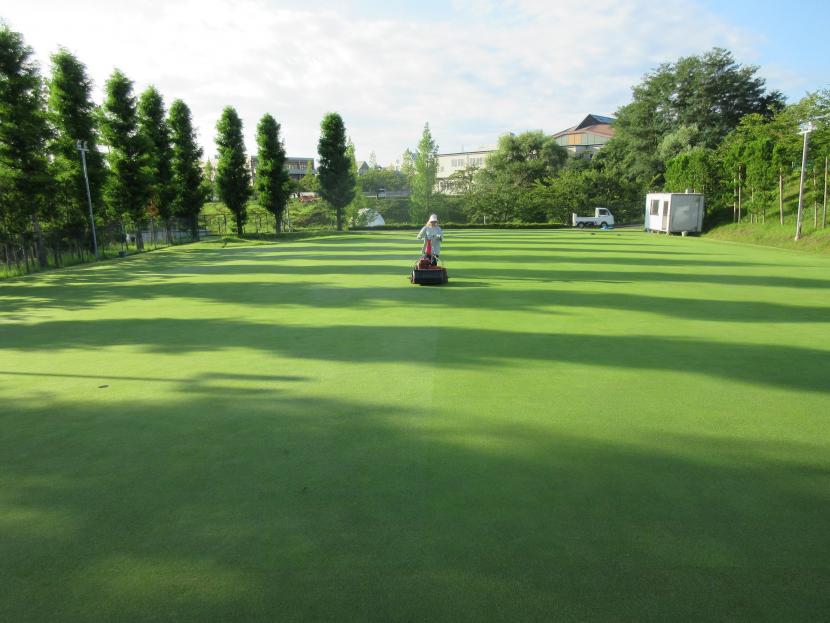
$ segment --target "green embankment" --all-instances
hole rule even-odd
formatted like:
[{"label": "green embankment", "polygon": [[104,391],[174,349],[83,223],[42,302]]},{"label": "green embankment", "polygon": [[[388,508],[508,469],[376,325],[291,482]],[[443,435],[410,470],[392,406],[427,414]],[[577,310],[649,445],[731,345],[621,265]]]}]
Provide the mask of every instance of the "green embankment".
[{"label": "green embankment", "polygon": [[231,241],[194,244],[0,283],[0,620],[16,622],[258,621],[820,621],[830,612],[830,421],[830,258],[695,238],[665,237],[618,231],[449,231],[443,252],[451,284],[430,288],[409,285],[407,275],[419,248],[413,232],[345,234],[253,245]]},{"label": "green embankment", "polygon": [[782,248],[800,250],[813,253],[830,254],[830,228],[814,228],[811,221],[803,224],[802,237],[797,243],[794,239],[795,233],[795,223],[790,218],[782,226],[778,221],[763,223],[733,223],[717,227],[707,232],[705,236],[713,239]]},{"label": "green embankment", "polygon": [[796,215],[799,196],[799,177],[796,171],[788,175],[784,184],[783,205],[784,224],[780,224],[780,217],[777,194],[773,193],[766,198],[773,203],[762,206],[766,210],[765,219],[755,214],[754,219],[761,222],[750,222],[751,201],[745,205],[741,223],[731,223],[718,226],[707,232],[706,236],[715,239],[780,248],[801,250],[813,253],[830,254],[830,227],[824,227],[823,188],[821,182],[815,187],[808,183],[805,190],[801,240],[795,242]]}]

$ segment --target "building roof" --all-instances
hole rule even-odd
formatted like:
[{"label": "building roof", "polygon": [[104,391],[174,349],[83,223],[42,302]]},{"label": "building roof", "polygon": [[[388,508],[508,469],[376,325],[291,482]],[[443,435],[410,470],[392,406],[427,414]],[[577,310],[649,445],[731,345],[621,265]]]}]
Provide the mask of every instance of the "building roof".
[{"label": "building roof", "polygon": [[615,131],[612,126],[605,124],[599,125],[592,125],[580,128],[576,126],[563,130],[552,135],[553,138],[559,138],[571,134],[581,134],[590,132],[591,133],[611,138],[615,135]]},{"label": "building roof", "polygon": [[614,118],[599,115],[589,114],[578,124],[552,135],[555,139],[571,133],[584,132],[590,132],[601,135],[612,137],[614,136],[614,129],[612,125],[615,120]]},{"label": "building roof", "polygon": [[589,114],[574,129],[582,129],[589,126],[594,125],[610,125],[614,123],[615,119],[611,117],[593,114]]},{"label": "building roof", "polygon": [[451,152],[436,154],[440,157],[451,156],[464,155],[485,154],[490,153],[497,150],[495,148],[480,148],[482,149],[457,152]]}]

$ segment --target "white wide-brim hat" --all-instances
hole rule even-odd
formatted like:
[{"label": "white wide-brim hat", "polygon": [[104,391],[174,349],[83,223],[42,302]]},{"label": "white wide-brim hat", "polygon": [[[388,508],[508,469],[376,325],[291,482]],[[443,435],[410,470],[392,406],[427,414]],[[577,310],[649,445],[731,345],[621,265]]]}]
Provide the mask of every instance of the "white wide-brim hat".
[{"label": "white wide-brim hat", "polygon": [[438,222],[438,217],[436,214],[432,214],[433,215],[430,215],[428,223],[429,222]]}]

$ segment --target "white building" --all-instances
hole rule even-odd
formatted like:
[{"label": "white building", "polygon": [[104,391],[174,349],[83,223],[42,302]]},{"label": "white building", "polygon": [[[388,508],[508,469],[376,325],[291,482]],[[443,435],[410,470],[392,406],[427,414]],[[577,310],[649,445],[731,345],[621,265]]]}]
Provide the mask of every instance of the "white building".
[{"label": "white building", "polygon": [[442,154],[438,154],[438,167],[436,177],[437,190],[450,193],[454,190],[449,187],[447,180],[453,173],[464,170],[470,167],[480,168],[484,166],[485,161],[489,154],[495,151],[495,148],[481,148],[474,151],[466,151]]}]

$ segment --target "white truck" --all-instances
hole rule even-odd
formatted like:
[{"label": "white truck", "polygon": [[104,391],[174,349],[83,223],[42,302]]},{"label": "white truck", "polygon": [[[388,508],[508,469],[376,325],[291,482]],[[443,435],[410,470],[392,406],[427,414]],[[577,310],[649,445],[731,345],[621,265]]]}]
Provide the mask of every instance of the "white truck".
[{"label": "white truck", "polygon": [[610,211],[607,208],[597,207],[594,210],[594,217],[579,217],[576,213],[572,213],[572,226],[579,228],[583,228],[587,226],[592,227],[614,226],[614,218]]}]

